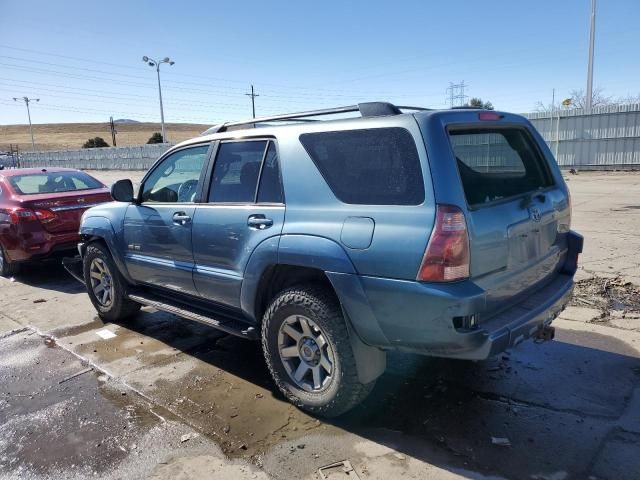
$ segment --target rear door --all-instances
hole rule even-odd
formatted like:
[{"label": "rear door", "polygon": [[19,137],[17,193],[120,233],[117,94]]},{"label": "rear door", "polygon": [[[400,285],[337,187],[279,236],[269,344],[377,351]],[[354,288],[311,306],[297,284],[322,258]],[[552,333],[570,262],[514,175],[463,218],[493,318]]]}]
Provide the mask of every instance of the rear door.
[{"label": "rear door", "polygon": [[140,201],[128,206],[124,220],[123,231],[126,264],[131,277],[138,282],[190,294],[196,294],[192,276],[193,265],[192,238],[192,228],[195,209],[195,202],[201,188],[202,173],[206,166],[209,150],[209,143],[183,148],[173,152],[160,161],[147,175],[140,188]]},{"label": "rear door", "polygon": [[561,266],[566,248],[566,235],[569,228],[570,214],[567,190],[561,178],[554,176],[551,167],[535,137],[526,125],[504,124],[479,123],[448,127],[448,134],[467,205],[467,221],[469,226],[471,258],[470,272],[473,279],[489,291],[489,309],[498,307],[553,275]]},{"label": "rear door", "polygon": [[193,276],[198,295],[227,306],[239,307],[241,285],[248,260],[258,245],[270,238],[279,236],[283,228],[285,213],[284,199],[276,144],[274,140],[264,139],[223,141],[219,144],[206,193],[206,202],[198,205],[195,214],[193,229],[194,258],[195,266]]}]

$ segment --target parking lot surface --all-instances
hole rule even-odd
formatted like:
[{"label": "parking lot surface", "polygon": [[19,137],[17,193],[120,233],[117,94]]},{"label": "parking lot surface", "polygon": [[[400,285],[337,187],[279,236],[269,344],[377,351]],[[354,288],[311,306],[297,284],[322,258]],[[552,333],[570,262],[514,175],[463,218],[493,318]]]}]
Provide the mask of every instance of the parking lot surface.
[{"label": "parking lot surface", "polygon": [[[640,468],[640,257],[640,175],[633,173],[582,173],[567,176],[574,212],[572,227],[586,237],[573,305],[556,322],[556,341],[544,343],[529,342],[488,361],[475,363],[390,354],[387,371],[365,403],[340,419],[327,423],[300,412],[278,394],[265,367],[259,345],[223,334],[211,328],[147,308],[130,324],[105,324],[98,318],[83,288],[57,264],[32,265],[14,279],[0,279],[0,478],[236,478],[318,478],[318,468],[347,459],[355,472],[335,470],[330,478],[383,478],[638,479]],[[126,176],[139,181],[143,172],[91,172],[107,183]]]}]

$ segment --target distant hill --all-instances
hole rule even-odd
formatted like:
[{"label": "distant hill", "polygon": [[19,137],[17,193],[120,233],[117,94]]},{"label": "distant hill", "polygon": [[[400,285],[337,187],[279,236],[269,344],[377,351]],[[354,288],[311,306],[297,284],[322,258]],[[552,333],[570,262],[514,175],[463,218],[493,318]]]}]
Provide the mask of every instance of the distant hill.
[{"label": "distant hill", "polygon": [[141,123],[141,122],[131,119],[118,119],[114,120],[114,123],[119,124],[136,124]]},{"label": "distant hill", "polygon": [[[48,150],[79,149],[88,138],[101,137],[111,146],[112,142],[109,123],[99,123],[33,124],[34,136],[37,150]],[[139,122],[127,119],[127,123],[118,123],[116,141],[118,146],[136,145],[145,144],[154,132],[161,132],[160,123]],[[28,125],[0,125],[0,152],[8,151],[10,144],[18,144],[21,151],[31,151],[31,142]],[[165,123],[167,137],[171,143],[176,143],[197,136],[212,125],[199,124]]]}]

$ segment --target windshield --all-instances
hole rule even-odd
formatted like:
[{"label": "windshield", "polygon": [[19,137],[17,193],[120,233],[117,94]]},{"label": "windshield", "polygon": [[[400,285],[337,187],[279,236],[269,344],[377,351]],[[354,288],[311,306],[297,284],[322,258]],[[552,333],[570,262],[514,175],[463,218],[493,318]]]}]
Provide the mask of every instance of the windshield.
[{"label": "windshield", "polygon": [[92,177],[82,172],[56,172],[46,173],[39,173],[11,176],[7,178],[15,192],[21,195],[28,195],[65,192],[85,190],[101,188],[105,186]]}]

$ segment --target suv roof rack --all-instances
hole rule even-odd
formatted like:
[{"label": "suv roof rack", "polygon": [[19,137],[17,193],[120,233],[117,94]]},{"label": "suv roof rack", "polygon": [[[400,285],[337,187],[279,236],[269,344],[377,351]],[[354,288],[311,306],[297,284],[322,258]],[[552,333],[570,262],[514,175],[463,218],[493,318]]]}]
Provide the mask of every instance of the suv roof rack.
[{"label": "suv roof rack", "polygon": [[336,114],[354,112],[359,112],[363,118],[368,117],[395,115],[401,114],[403,110],[412,110],[419,111],[430,110],[429,108],[409,106],[397,106],[387,102],[365,102],[354,105],[324,109],[305,111],[257,118],[235,122],[227,122],[211,127],[201,134],[206,135],[226,131],[240,127],[255,127],[256,124],[277,121],[287,121],[294,120],[302,122],[307,122],[318,121],[307,117],[313,117]]}]

